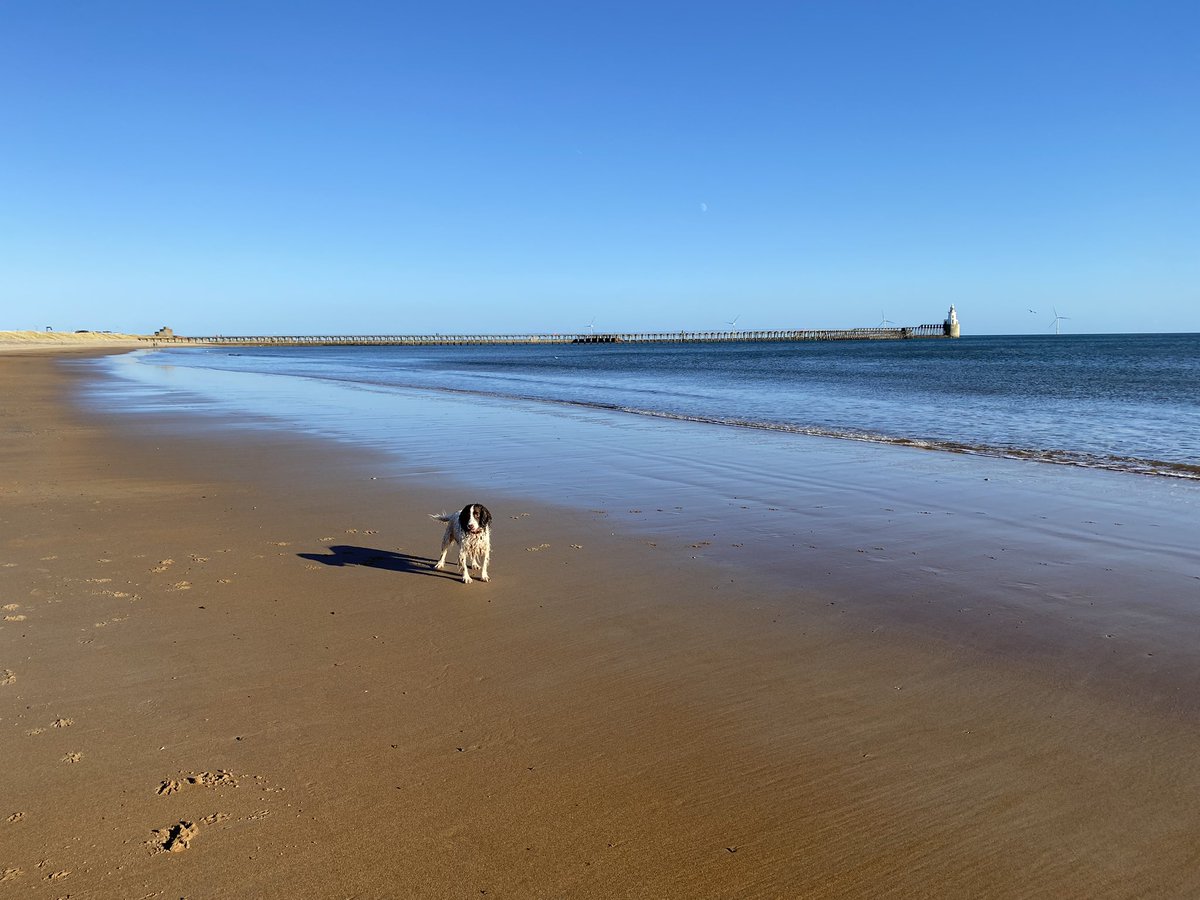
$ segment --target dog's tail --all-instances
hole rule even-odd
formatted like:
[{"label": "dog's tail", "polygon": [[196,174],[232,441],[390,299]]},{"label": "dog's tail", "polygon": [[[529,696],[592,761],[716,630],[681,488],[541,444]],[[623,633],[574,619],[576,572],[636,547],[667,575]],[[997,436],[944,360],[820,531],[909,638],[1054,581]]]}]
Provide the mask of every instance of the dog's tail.
[{"label": "dog's tail", "polygon": [[439,521],[447,523],[454,521],[457,516],[443,512],[439,514],[430,514],[430,518]]}]

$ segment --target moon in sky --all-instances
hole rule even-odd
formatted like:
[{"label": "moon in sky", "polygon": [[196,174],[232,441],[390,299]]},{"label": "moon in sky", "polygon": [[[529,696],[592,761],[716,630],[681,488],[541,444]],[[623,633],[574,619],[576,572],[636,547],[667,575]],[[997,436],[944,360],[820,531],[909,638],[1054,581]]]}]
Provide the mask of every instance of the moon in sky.
[{"label": "moon in sky", "polygon": [[700,210],[703,214],[708,212],[708,204],[702,201],[699,205]]}]

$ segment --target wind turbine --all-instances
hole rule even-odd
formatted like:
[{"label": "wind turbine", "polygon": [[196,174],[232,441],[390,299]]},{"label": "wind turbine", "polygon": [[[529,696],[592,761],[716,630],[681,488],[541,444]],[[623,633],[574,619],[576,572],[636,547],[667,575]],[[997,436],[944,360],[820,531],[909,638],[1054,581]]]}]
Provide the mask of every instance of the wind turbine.
[{"label": "wind turbine", "polygon": [[893,325],[894,323],[887,319],[885,312],[881,311],[881,321],[878,327],[887,327]]},{"label": "wind turbine", "polygon": [[1051,327],[1053,327],[1056,335],[1060,334],[1059,322],[1063,320],[1069,320],[1070,317],[1062,316],[1058,314],[1056,309],[1052,305],[1052,309],[1054,312],[1054,318],[1051,323]]},{"label": "wind turbine", "polygon": [[740,314],[735,316],[733,320],[725,323],[730,326],[730,330],[734,330],[737,322],[740,318]]},{"label": "wind turbine", "polygon": [[586,326],[587,331],[590,337],[592,333],[595,320],[595,316],[594,315]]}]

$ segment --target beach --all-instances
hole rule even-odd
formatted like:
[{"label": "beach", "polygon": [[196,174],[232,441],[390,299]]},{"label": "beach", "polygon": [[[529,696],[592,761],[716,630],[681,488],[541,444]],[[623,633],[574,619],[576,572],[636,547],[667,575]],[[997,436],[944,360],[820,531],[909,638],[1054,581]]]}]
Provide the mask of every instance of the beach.
[{"label": "beach", "polygon": [[[24,349],[2,354],[0,620],[0,896],[419,897],[1186,897],[1200,892],[1200,768],[1197,764],[1200,559],[1194,540],[1195,487],[1110,472],[1068,471],[1044,477],[1038,463],[958,458],[917,491],[905,477],[925,464],[916,450],[807,440],[803,511],[778,516],[777,498],[747,494],[720,516],[695,517],[654,495],[637,507],[586,507],[457,467],[455,478],[395,476],[372,450],[279,431],[198,426],[187,416],[113,416],[75,401],[93,374],[51,351]],[[429,515],[477,499],[496,513],[491,583],[466,585],[430,568],[441,534]],[[704,470],[688,471],[691,489],[707,491]]]},{"label": "beach", "polygon": [[57,353],[63,353],[75,351],[92,352],[98,349],[132,349],[148,346],[143,336],[119,333],[84,331],[74,332],[32,331],[28,330],[16,331],[0,331],[0,352],[23,352],[36,349],[48,350]]}]

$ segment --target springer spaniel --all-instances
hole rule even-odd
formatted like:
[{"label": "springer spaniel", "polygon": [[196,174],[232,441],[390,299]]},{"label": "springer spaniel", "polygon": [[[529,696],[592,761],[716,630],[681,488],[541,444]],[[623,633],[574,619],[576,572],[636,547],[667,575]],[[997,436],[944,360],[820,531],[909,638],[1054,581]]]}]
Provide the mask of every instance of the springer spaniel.
[{"label": "springer spaniel", "polygon": [[457,542],[459,546],[459,563],[462,569],[462,580],[465,585],[472,582],[469,571],[472,564],[480,567],[480,581],[489,582],[488,566],[490,558],[490,526],[492,518],[490,511],[482,504],[470,504],[456,514],[442,514],[430,515],[433,519],[447,523],[442,541],[441,554],[433,569],[444,570],[447,553],[451,545]]}]

